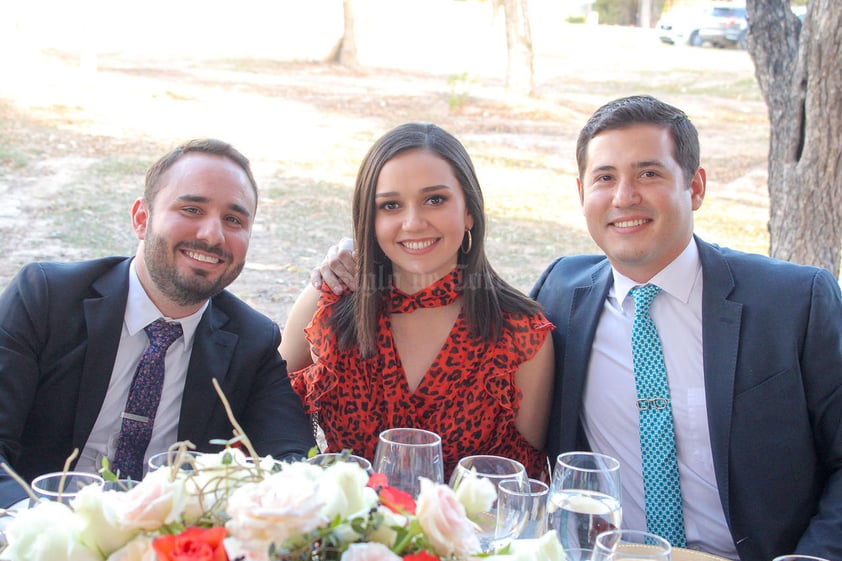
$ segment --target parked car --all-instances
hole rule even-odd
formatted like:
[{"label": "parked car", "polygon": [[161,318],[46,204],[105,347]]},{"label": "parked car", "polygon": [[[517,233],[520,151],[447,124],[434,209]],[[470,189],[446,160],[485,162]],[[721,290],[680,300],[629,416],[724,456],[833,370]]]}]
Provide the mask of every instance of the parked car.
[{"label": "parked car", "polygon": [[702,42],[707,42],[716,47],[736,47],[742,49],[746,49],[746,43],[748,27],[745,5],[733,3],[713,4],[702,19],[699,31],[699,37]]},{"label": "parked car", "polygon": [[700,9],[677,8],[664,13],[659,20],[657,24],[657,28],[660,40],[664,43],[671,44],[687,44],[693,46],[701,46],[702,42],[699,36],[699,27],[704,11]]}]

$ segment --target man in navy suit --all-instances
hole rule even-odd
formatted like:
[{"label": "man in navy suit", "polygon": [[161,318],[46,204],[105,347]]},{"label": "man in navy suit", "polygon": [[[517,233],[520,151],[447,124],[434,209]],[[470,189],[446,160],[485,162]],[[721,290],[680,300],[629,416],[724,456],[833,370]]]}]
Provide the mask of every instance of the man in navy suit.
[{"label": "man in navy suit", "polygon": [[[233,428],[211,382],[217,379],[239,422],[259,454],[284,459],[302,458],[314,444],[310,423],[288,381],[285,364],[279,354],[280,332],[278,326],[224,289],[237,278],[244,265],[257,205],[257,187],[247,159],[226,142],[209,139],[188,142],[165,155],[147,171],[144,195],[132,207],[132,224],[139,241],[135,258],[113,257],[78,263],[36,263],[25,266],[0,296],[0,458],[28,482],[41,473],[60,470],[76,448],[80,454],[71,467],[96,473],[104,457],[113,459],[131,381],[149,340],[143,328],[159,318],[180,323],[183,334],[166,351],[163,386],[146,457],[165,450],[176,441],[191,440],[200,451],[219,450],[208,441],[231,438]],[[0,506],[8,506],[25,496],[24,490],[0,469]]]},{"label": "man in navy suit", "polygon": [[[589,450],[615,456],[621,463],[623,528],[646,530],[644,489],[631,339],[634,303],[629,293],[634,286],[653,284],[661,289],[650,310],[662,343],[671,399],[687,546],[742,561],[771,561],[776,555],[797,552],[842,561],[842,297],[837,283],[829,272],[717,247],[694,236],[693,212],[702,206],[706,184],[697,131],[683,112],[646,95],[615,100],[598,109],[581,131],[577,145],[578,189],[589,232],[605,254],[558,258],[542,275],[532,291],[555,326],[556,379],[546,447],[551,458],[564,451]],[[323,264],[314,272],[314,283],[326,282],[338,293],[353,286],[355,259],[350,247],[332,246]]]},{"label": "man in navy suit", "polygon": [[777,555],[795,552],[842,560],[842,302],[839,286],[829,272],[721,248],[694,236],[693,214],[704,202],[706,174],[699,164],[699,143],[696,129],[683,112],[646,95],[615,100],[598,109],[581,132],[577,143],[578,189],[589,232],[605,255],[561,257],[549,267],[531,291],[557,329],[553,332],[557,371],[547,445],[551,457],[565,451],[588,449],[620,459],[624,528],[647,529],[631,340],[634,301],[628,292],[635,286],[654,284],[662,289],[649,310],[662,342],[672,404],[687,546],[743,561],[769,561]]}]

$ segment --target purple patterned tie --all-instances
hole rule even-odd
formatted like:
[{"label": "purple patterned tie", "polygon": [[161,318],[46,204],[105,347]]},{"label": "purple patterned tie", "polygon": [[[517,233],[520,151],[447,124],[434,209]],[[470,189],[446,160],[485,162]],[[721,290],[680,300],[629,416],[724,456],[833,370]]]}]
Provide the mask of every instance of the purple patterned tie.
[{"label": "purple patterned tie", "polygon": [[143,459],[150,440],[164,380],[164,361],[169,346],[182,335],[182,329],[180,324],[159,319],[147,326],[145,330],[150,342],[142,356],[132,382],[124,411],[121,415],[122,421],[118,444],[111,468],[115,472],[119,469],[121,478],[130,477],[135,480],[141,479],[143,474]]}]

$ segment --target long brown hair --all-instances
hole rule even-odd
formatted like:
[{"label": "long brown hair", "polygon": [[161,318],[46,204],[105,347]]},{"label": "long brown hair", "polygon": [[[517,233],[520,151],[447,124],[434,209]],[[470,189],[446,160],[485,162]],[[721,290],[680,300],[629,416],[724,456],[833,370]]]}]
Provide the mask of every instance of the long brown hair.
[{"label": "long brown hair", "polygon": [[363,159],[356,179],[353,201],[355,242],[358,253],[357,290],[341,299],[332,318],[332,327],[341,348],[357,345],[365,358],[377,352],[376,334],[378,317],[384,307],[384,299],[391,288],[391,264],[379,246],[375,235],[376,189],[382,167],[395,156],[411,149],[426,149],[436,154],[449,163],[463,191],[467,210],[473,219],[470,248],[467,252],[459,251],[458,264],[462,272],[462,293],[464,310],[471,334],[487,341],[498,340],[505,326],[504,312],[536,313],[541,307],[500,278],[488,262],[485,252],[485,225],[484,200],[472,161],[462,144],[452,135],[436,125],[427,123],[406,123],[391,130],[376,141]]}]

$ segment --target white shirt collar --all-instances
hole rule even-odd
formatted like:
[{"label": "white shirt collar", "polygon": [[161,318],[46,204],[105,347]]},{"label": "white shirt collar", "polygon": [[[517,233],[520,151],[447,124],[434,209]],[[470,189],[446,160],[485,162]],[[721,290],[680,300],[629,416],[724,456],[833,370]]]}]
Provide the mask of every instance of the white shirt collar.
[{"label": "white shirt collar", "polygon": [[[690,242],[680,255],[653,277],[647,284],[656,285],[669,294],[684,303],[688,303],[695,281],[699,277],[698,273],[701,268],[701,263],[695,238],[691,238]],[[614,282],[611,291],[618,302],[623,302],[631,289],[641,284],[623,275],[612,267],[612,271]]]},{"label": "white shirt collar", "polygon": [[188,316],[174,320],[165,316],[155,305],[148,296],[138,277],[134,258],[130,265],[128,299],[124,319],[129,335],[133,336],[157,319],[162,318],[168,321],[176,321],[182,325],[183,337],[175,343],[183,342],[185,348],[191,348],[196,329],[208,305],[207,300],[198,311]]}]

